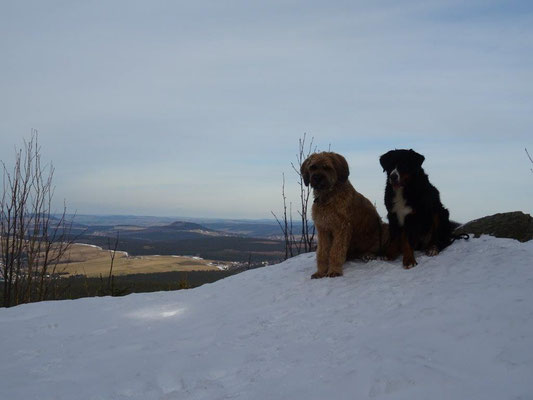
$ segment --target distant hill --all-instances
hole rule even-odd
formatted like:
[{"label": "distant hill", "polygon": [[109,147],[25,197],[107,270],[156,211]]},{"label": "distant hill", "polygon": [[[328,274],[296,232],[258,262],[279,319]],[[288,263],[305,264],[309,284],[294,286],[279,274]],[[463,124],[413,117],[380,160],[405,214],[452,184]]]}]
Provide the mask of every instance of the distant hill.
[{"label": "distant hill", "polygon": [[228,233],[220,232],[195,223],[183,221],[176,221],[168,225],[154,226],[137,229],[132,229],[131,226],[126,229],[122,229],[121,226],[115,226],[113,230],[120,232],[120,236],[127,238],[138,238],[150,241],[167,241],[193,239],[201,239],[206,237],[221,236],[230,236]]},{"label": "distant hill", "polygon": [[178,231],[191,230],[206,230],[206,228],[199,224],[183,221],[176,221],[168,225],[162,226],[161,228]]},{"label": "distant hill", "polygon": [[[176,229],[183,225],[183,230],[187,230],[192,231],[196,229],[207,231],[218,231],[233,236],[239,236],[259,238],[270,238],[275,239],[281,237],[281,231],[277,222],[272,219],[228,219],[214,218],[170,217],[137,216],[129,215],[76,215],[74,219],[75,224],[74,228],[76,232],[81,232],[85,230],[89,233],[94,232],[104,232],[112,229],[125,230],[139,230],[142,228],[150,228],[176,225]],[[301,224],[294,220],[293,227],[293,233],[298,234],[301,230]],[[195,228],[194,224],[202,226]]]},{"label": "distant hill", "polygon": [[209,228],[237,235],[252,237],[260,237],[267,238],[279,236],[281,233],[279,225],[274,220],[270,223],[259,223],[235,221],[225,221],[223,222],[205,222],[204,225]]}]

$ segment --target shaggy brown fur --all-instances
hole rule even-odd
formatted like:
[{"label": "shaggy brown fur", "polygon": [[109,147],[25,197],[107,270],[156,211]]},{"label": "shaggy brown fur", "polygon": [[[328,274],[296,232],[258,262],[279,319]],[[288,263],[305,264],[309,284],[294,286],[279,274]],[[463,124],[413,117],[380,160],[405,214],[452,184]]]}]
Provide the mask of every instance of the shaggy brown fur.
[{"label": "shaggy brown fur", "polygon": [[375,208],[369,200],[355,190],[348,180],[349,168],[345,158],[339,154],[331,152],[314,153],[306,159],[300,168],[306,187],[310,184],[313,189],[314,201],[312,208],[312,215],[318,235],[317,262],[317,272],[313,274],[311,278],[334,277],[343,275],[343,265],[347,258],[374,258],[381,252],[388,234],[388,228],[381,220]]}]

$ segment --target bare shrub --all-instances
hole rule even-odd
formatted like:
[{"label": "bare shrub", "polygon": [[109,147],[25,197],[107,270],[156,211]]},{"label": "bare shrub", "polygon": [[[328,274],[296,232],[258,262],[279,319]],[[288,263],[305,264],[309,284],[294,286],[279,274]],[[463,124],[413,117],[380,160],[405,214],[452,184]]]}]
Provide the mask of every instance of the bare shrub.
[{"label": "bare shrub", "polygon": [[62,289],[59,283],[60,271],[60,263],[64,261],[72,244],[70,235],[72,220],[67,220],[65,204],[61,213],[55,216],[52,211],[52,203],[54,192],[53,180],[54,170],[52,163],[44,167],[41,163],[41,150],[38,143],[38,131],[32,130],[30,141],[24,141],[23,147],[15,150],[15,158],[12,170],[2,161],[3,172],[2,191],[0,202],[0,268],[3,281],[3,306],[7,307],[18,304],[58,298]]},{"label": "bare shrub", "polygon": [[291,166],[297,177],[297,184],[299,188],[299,208],[297,212],[300,218],[301,229],[299,233],[295,233],[294,229],[292,213],[292,201],[287,205],[287,198],[285,192],[285,174],[283,174],[282,188],[283,210],[283,215],[280,219],[272,210],[271,212],[278,223],[282,232],[283,238],[285,245],[285,260],[295,255],[315,250],[315,227],[309,222],[309,202],[311,191],[310,187],[305,186],[301,171],[301,167],[303,163],[311,154],[316,152],[317,148],[313,146],[314,138],[311,138],[308,144],[306,144],[307,135],[304,133],[303,137],[299,139],[298,152],[296,155],[296,163],[291,162]]}]

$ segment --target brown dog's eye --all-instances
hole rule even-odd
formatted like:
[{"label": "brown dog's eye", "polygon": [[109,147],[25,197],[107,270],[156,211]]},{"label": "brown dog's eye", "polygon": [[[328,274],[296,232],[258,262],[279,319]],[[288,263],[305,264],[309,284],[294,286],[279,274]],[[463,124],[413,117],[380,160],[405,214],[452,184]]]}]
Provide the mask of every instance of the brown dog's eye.
[{"label": "brown dog's eye", "polygon": [[315,165],[311,165],[309,168],[310,171],[313,171],[317,169],[317,166]]}]

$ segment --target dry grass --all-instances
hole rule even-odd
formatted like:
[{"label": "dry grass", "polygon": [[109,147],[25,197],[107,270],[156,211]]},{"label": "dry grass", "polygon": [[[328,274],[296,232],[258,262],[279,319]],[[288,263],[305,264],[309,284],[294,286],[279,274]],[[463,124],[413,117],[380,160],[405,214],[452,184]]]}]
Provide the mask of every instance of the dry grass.
[{"label": "dry grass", "polygon": [[[127,256],[125,253],[117,251],[113,267],[113,275],[121,275],[143,273],[150,273],[180,271],[197,271],[220,270],[211,261],[189,257],[179,256]],[[70,275],[82,274],[91,277],[108,276],[111,260],[109,251],[88,245],[79,244],[75,244],[71,247],[69,256],[66,259],[70,261],[60,265],[58,269]],[[218,261],[218,265],[222,264]]]}]

